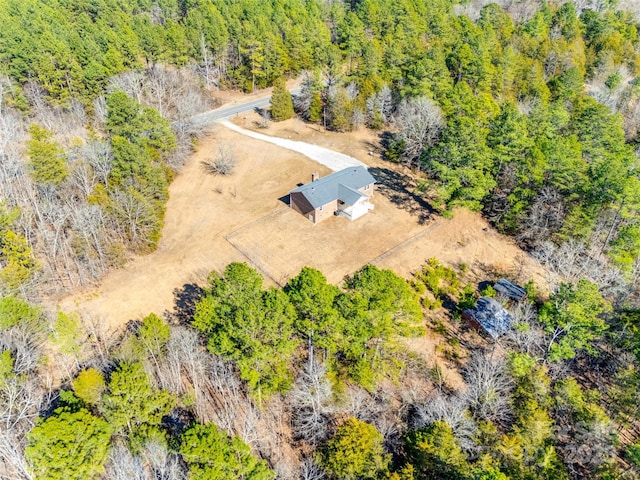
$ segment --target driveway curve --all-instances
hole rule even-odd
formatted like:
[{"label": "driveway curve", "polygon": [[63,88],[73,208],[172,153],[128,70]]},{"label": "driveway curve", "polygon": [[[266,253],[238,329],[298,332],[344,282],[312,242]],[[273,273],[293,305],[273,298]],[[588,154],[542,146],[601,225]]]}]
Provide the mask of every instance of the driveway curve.
[{"label": "driveway curve", "polygon": [[347,168],[357,166],[366,166],[364,163],[350,156],[322,147],[304,142],[285,139],[277,137],[273,137],[244,129],[227,120],[218,122],[223,126],[243,135],[259,140],[271,143],[276,145],[299,153],[325,166],[334,171],[338,171]]}]

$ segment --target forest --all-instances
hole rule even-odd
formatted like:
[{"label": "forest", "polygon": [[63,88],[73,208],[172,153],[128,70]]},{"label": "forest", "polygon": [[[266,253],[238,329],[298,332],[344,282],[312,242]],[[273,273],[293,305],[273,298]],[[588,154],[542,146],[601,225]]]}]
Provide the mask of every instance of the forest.
[{"label": "forest", "polygon": [[[359,0],[0,0],[0,477],[14,479],[444,479],[630,479],[640,477],[640,179],[638,175],[640,116],[640,14],[634,1],[596,0],[551,1]],[[386,161],[410,168],[420,187],[415,191],[438,216],[452,216],[459,207],[479,211],[500,232],[509,235],[546,270],[547,287],[525,279],[528,299],[517,304],[500,297],[490,284],[511,272],[487,272],[489,283],[478,285],[466,264],[446,265],[434,258],[417,265],[410,280],[368,264],[333,286],[320,271],[306,267],[282,287],[265,287],[260,273],[244,263],[232,263],[176,302],[175,312],[131,321],[116,338],[96,319],[50,307],[52,299],[94,283],[135,256],[154,251],[161,236],[169,187],[205,132],[193,117],[216,106],[215,92],[230,89],[251,92],[275,85],[271,120],[291,116],[283,80],[296,77],[302,84],[292,103],[298,118],[341,133],[366,128],[379,132]],[[460,316],[482,296],[498,298],[516,319],[515,327],[496,343],[468,328]],[[447,365],[426,361],[409,347],[423,337],[435,338]]]}]

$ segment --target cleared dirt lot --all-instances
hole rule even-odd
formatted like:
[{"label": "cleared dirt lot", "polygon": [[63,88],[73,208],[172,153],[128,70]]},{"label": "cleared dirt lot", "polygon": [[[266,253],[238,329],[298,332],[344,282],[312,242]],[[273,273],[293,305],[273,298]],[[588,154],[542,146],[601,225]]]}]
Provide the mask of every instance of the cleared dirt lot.
[{"label": "cleared dirt lot", "polygon": [[[121,328],[130,320],[173,309],[175,291],[187,284],[203,282],[212,269],[220,270],[232,261],[246,261],[263,272],[271,282],[281,284],[298,273],[302,266],[311,265],[323,271],[330,281],[337,282],[369,261],[407,276],[426,259],[434,256],[450,264],[466,263],[480,275],[484,267],[507,271],[522,267],[525,278],[536,266],[527,259],[515,262],[522,253],[509,239],[493,232],[479,215],[463,211],[450,220],[431,218],[419,196],[414,196],[407,172],[389,165],[370,153],[376,150],[377,137],[372,133],[364,131],[346,135],[323,133],[296,120],[291,120],[273,126],[263,133],[314,143],[348,154],[370,165],[372,173],[382,182],[374,198],[375,210],[354,223],[342,218],[331,218],[316,226],[286,207],[283,197],[299,183],[306,183],[314,170],[325,176],[330,170],[297,153],[242,135],[219,126],[214,127],[211,135],[202,140],[197,151],[171,186],[163,235],[156,252],[134,259],[122,269],[109,274],[98,288],[76,294],[60,301],[60,309],[79,310],[103,321],[113,330]],[[230,144],[239,160],[236,172],[228,178],[215,177],[205,173],[200,162],[212,156],[219,144]],[[240,120],[244,127],[251,127],[256,119],[250,115]]]}]

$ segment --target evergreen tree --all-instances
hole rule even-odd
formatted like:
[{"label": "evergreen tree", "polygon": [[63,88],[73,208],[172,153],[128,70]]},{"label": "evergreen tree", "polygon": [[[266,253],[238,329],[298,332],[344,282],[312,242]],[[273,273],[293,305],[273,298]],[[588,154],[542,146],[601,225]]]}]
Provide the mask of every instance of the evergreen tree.
[{"label": "evergreen tree", "polygon": [[103,402],[101,409],[113,430],[117,433],[123,433],[128,437],[132,447],[137,448],[149,438],[156,434],[163,418],[174,407],[176,399],[164,390],[156,391],[152,386],[141,363],[121,363],[111,375],[109,380],[107,393],[103,396]]},{"label": "evergreen tree", "polygon": [[101,372],[93,368],[89,368],[89,369],[81,371],[73,381],[73,391],[78,398],[90,405],[97,405],[101,403],[103,394],[106,388],[105,380]]},{"label": "evergreen tree", "polygon": [[287,120],[295,115],[292,97],[285,84],[284,79],[280,78],[274,84],[271,100],[271,116],[274,121],[280,121]]},{"label": "evergreen tree", "polygon": [[383,478],[388,471],[390,460],[390,455],[386,454],[383,447],[384,439],[381,433],[372,425],[354,418],[350,418],[340,426],[320,454],[320,464],[329,474],[332,478],[348,480]]},{"label": "evergreen tree", "polygon": [[575,285],[562,283],[558,291],[543,306],[540,311],[540,320],[551,338],[548,348],[548,354],[549,360],[554,361],[573,358],[576,354],[577,350],[584,349],[588,352],[593,352],[592,341],[599,338],[608,327],[600,315],[611,310],[611,304],[603,298],[596,285],[583,278]]},{"label": "evergreen tree", "polygon": [[30,158],[29,163],[29,170],[34,180],[38,185],[43,186],[51,185],[57,186],[68,177],[69,171],[64,153],[61,147],[53,141],[53,133],[35,123],[29,126],[28,131],[31,137],[27,142],[27,154]]},{"label": "evergreen tree", "polygon": [[267,467],[266,462],[257,458],[251,454],[250,449],[239,437],[229,435],[225,432],[217,428],[215,424],[210,423],[205,425],[195,424],[184,433],[181,440],[180,453],[189,467],[190,479],[195,480],[221,479],[226,480],[238,479],[253,480],[270,480],[274,478],[274,473]]},{"label": "evergreen tree", "polygon": [[31,465],[35,478],[51,480],[90,480],[98,477],[103,470],[103,466],[107,456],[111,431],[108,423],[104,420],[96,417],[83,408],[75,412],[64,409],[60,409],[55,412],[53,416],[39,422],[28,435],[29,444],[24,452]]},{"label": "evergreen tree", "polygon": [[288,297],[280,290],[273,288],[263,291],[261,275],[243,263],[232,263],[226,267],[222,277],[214,277],[211,286],[211,291],[196,307],[194,318],[194,326],[208,337],[208,347],[211,352],[235,361],[240,372],[240,377],[247,381],[252,392],[258,396],[287,391],[293,378],[290,369],[291,356],[298,343],[294,336],[293,323],[296,315]]},{"label": "evergreen tree", "polygon": [[438,421],[428,426],[408,434],[406,440],[407,458],[410,464],[414,467],[420,478],[436,478],[444,480],[465,480],[469,472],[469,467],[467,460],[454,436],[450,426],[444,422]]}]

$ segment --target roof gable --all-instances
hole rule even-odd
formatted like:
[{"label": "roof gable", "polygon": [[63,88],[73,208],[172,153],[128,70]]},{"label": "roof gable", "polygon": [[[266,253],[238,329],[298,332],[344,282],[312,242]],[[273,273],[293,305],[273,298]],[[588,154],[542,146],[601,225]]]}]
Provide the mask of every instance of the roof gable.
[{"label": "roof gable", "polygon": [[358,166],[344,169],[292,190],[290,193],[302,193],[312,206],[314,208],[318,208],[331,202],[339,199],[348,204],[352,205],[365,195],[357,190],[375,182],[375,179],[368,171],[365,167]]}]

